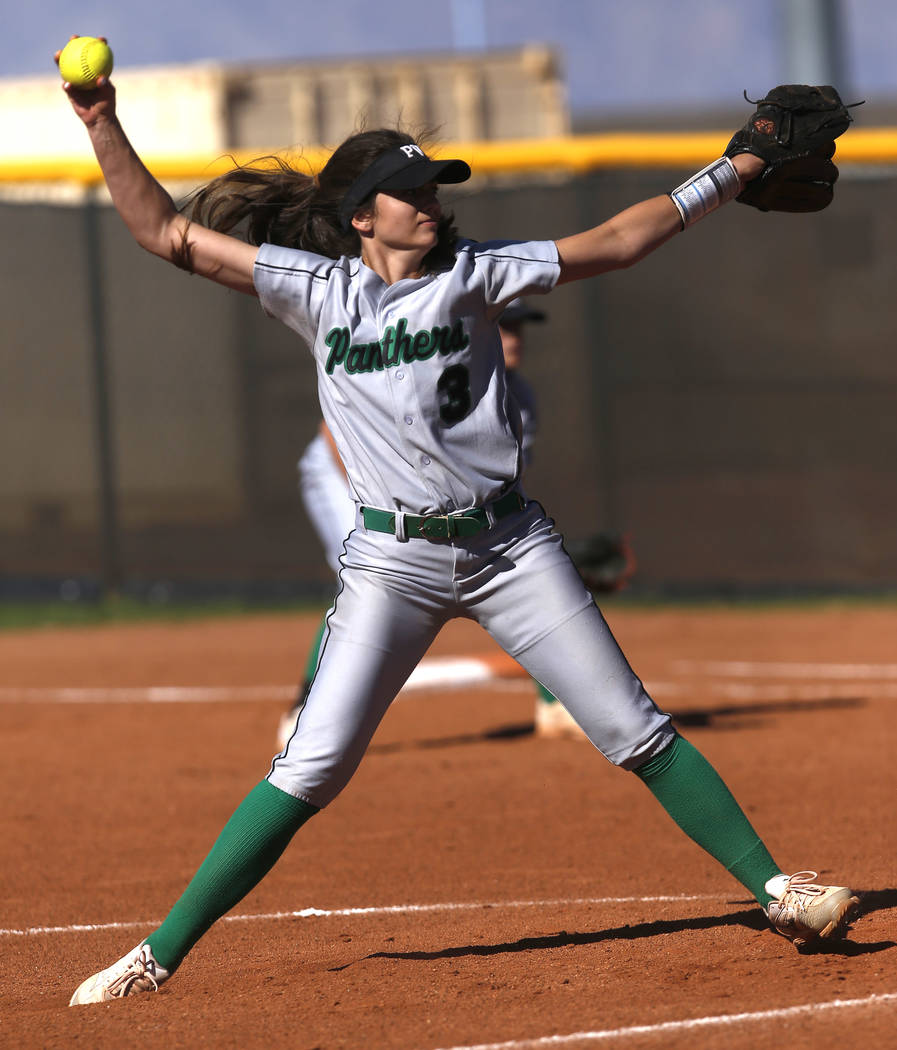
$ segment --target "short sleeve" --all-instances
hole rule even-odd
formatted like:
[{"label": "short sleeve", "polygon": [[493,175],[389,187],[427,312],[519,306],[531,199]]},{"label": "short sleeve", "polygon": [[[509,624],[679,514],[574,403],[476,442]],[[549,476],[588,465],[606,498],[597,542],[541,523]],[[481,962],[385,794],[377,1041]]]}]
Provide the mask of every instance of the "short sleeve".
[{"label": "short sleeve", "polygon": [[483,284],[487,304],[491,307],[490,313],[496,317],[512,299],[522,296],[545,294],[553,289],[560,275],[559,259],[555,241],[520,242],[498,241],[470,243],[464,246],[463,251],[468,252],[478,276]]},{"label": "short sleeve", "polygon": [[280,320],[300,335],[309,347],[313,346],[331,272],[338,265],[337,261],[311,253],[263,243],[259,249],[253,272],[254,285],[261,304],[266,313]]}]

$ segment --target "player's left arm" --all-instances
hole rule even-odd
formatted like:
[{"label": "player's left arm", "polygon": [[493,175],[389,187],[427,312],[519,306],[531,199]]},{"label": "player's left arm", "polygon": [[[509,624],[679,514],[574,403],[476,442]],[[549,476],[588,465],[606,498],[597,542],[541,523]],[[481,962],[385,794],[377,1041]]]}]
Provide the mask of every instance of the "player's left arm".
[{"label": "player's left arm", "polygon": [[[654,251],[682,229],[682,219],[679,211],[668,194],[643,201],[626,209],[600,225],[589,230],[557,241],[560,269],[558,284],[594,276],[633,265]],[[743,185],[764,171],[765,162],[751,153],[741,153],[731,160]]]}]

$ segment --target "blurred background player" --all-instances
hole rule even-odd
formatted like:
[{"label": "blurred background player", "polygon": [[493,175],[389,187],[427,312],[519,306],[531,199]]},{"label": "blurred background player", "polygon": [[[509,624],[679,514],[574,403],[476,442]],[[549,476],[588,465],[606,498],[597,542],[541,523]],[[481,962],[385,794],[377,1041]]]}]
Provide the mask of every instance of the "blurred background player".
[{"label": "blurred background player", "polygon": [[[315,436],[304,451],[298,462],[299,484],[303,504],[324,550],[326,562],[334,574],[338,574],[345,539],[355,526],[356,515],[355,500],[331,434],[322,420]],[[510,302],[498,320],[509,393],[515,408],[521,434],[524,472],[531,465],[538,426],[538,416],[535,393],[532,386],[520,372],[526,349],[525,327],[528,322],[543,323],[547,314],[518,297]],[[540,683],[534,682],[538,692],[535,708],[534,724],[536,734],[548,738],[571,736],[586,739],[585,734],[563,705]],[[307,661],[304,680],[290,709],[282,715],[278,725],[277,744],[284,749],[294,729],[316,669],[325,623],[323,619],[319,626]]]}]

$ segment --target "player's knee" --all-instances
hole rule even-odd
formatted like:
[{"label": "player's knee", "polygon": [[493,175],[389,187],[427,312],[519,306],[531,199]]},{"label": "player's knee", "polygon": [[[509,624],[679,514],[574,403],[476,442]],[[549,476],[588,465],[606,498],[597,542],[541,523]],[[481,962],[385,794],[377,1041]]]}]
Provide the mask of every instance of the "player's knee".
[{"label": "player's knee", "polygon": [[624,769],[637,772],[647,764],[659,759],[671,746],[677,738],[678,734],[667,716],[666,722],[660,727],[646,740],[631,750],[629,754],[614,763]]}]

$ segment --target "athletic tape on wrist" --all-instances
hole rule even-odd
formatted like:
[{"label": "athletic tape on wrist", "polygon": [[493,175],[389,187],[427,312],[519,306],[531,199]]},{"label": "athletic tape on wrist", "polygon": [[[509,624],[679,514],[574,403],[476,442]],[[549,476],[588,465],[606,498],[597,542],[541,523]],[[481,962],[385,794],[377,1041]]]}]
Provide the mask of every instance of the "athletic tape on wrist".
[{"label": "athletic tape on wrist", "polygon": [[731,160],[727,157],[722,157],[700,171],[669,194],[679,213],[684,229],[735,197],[741,191],[741,180]]}]

